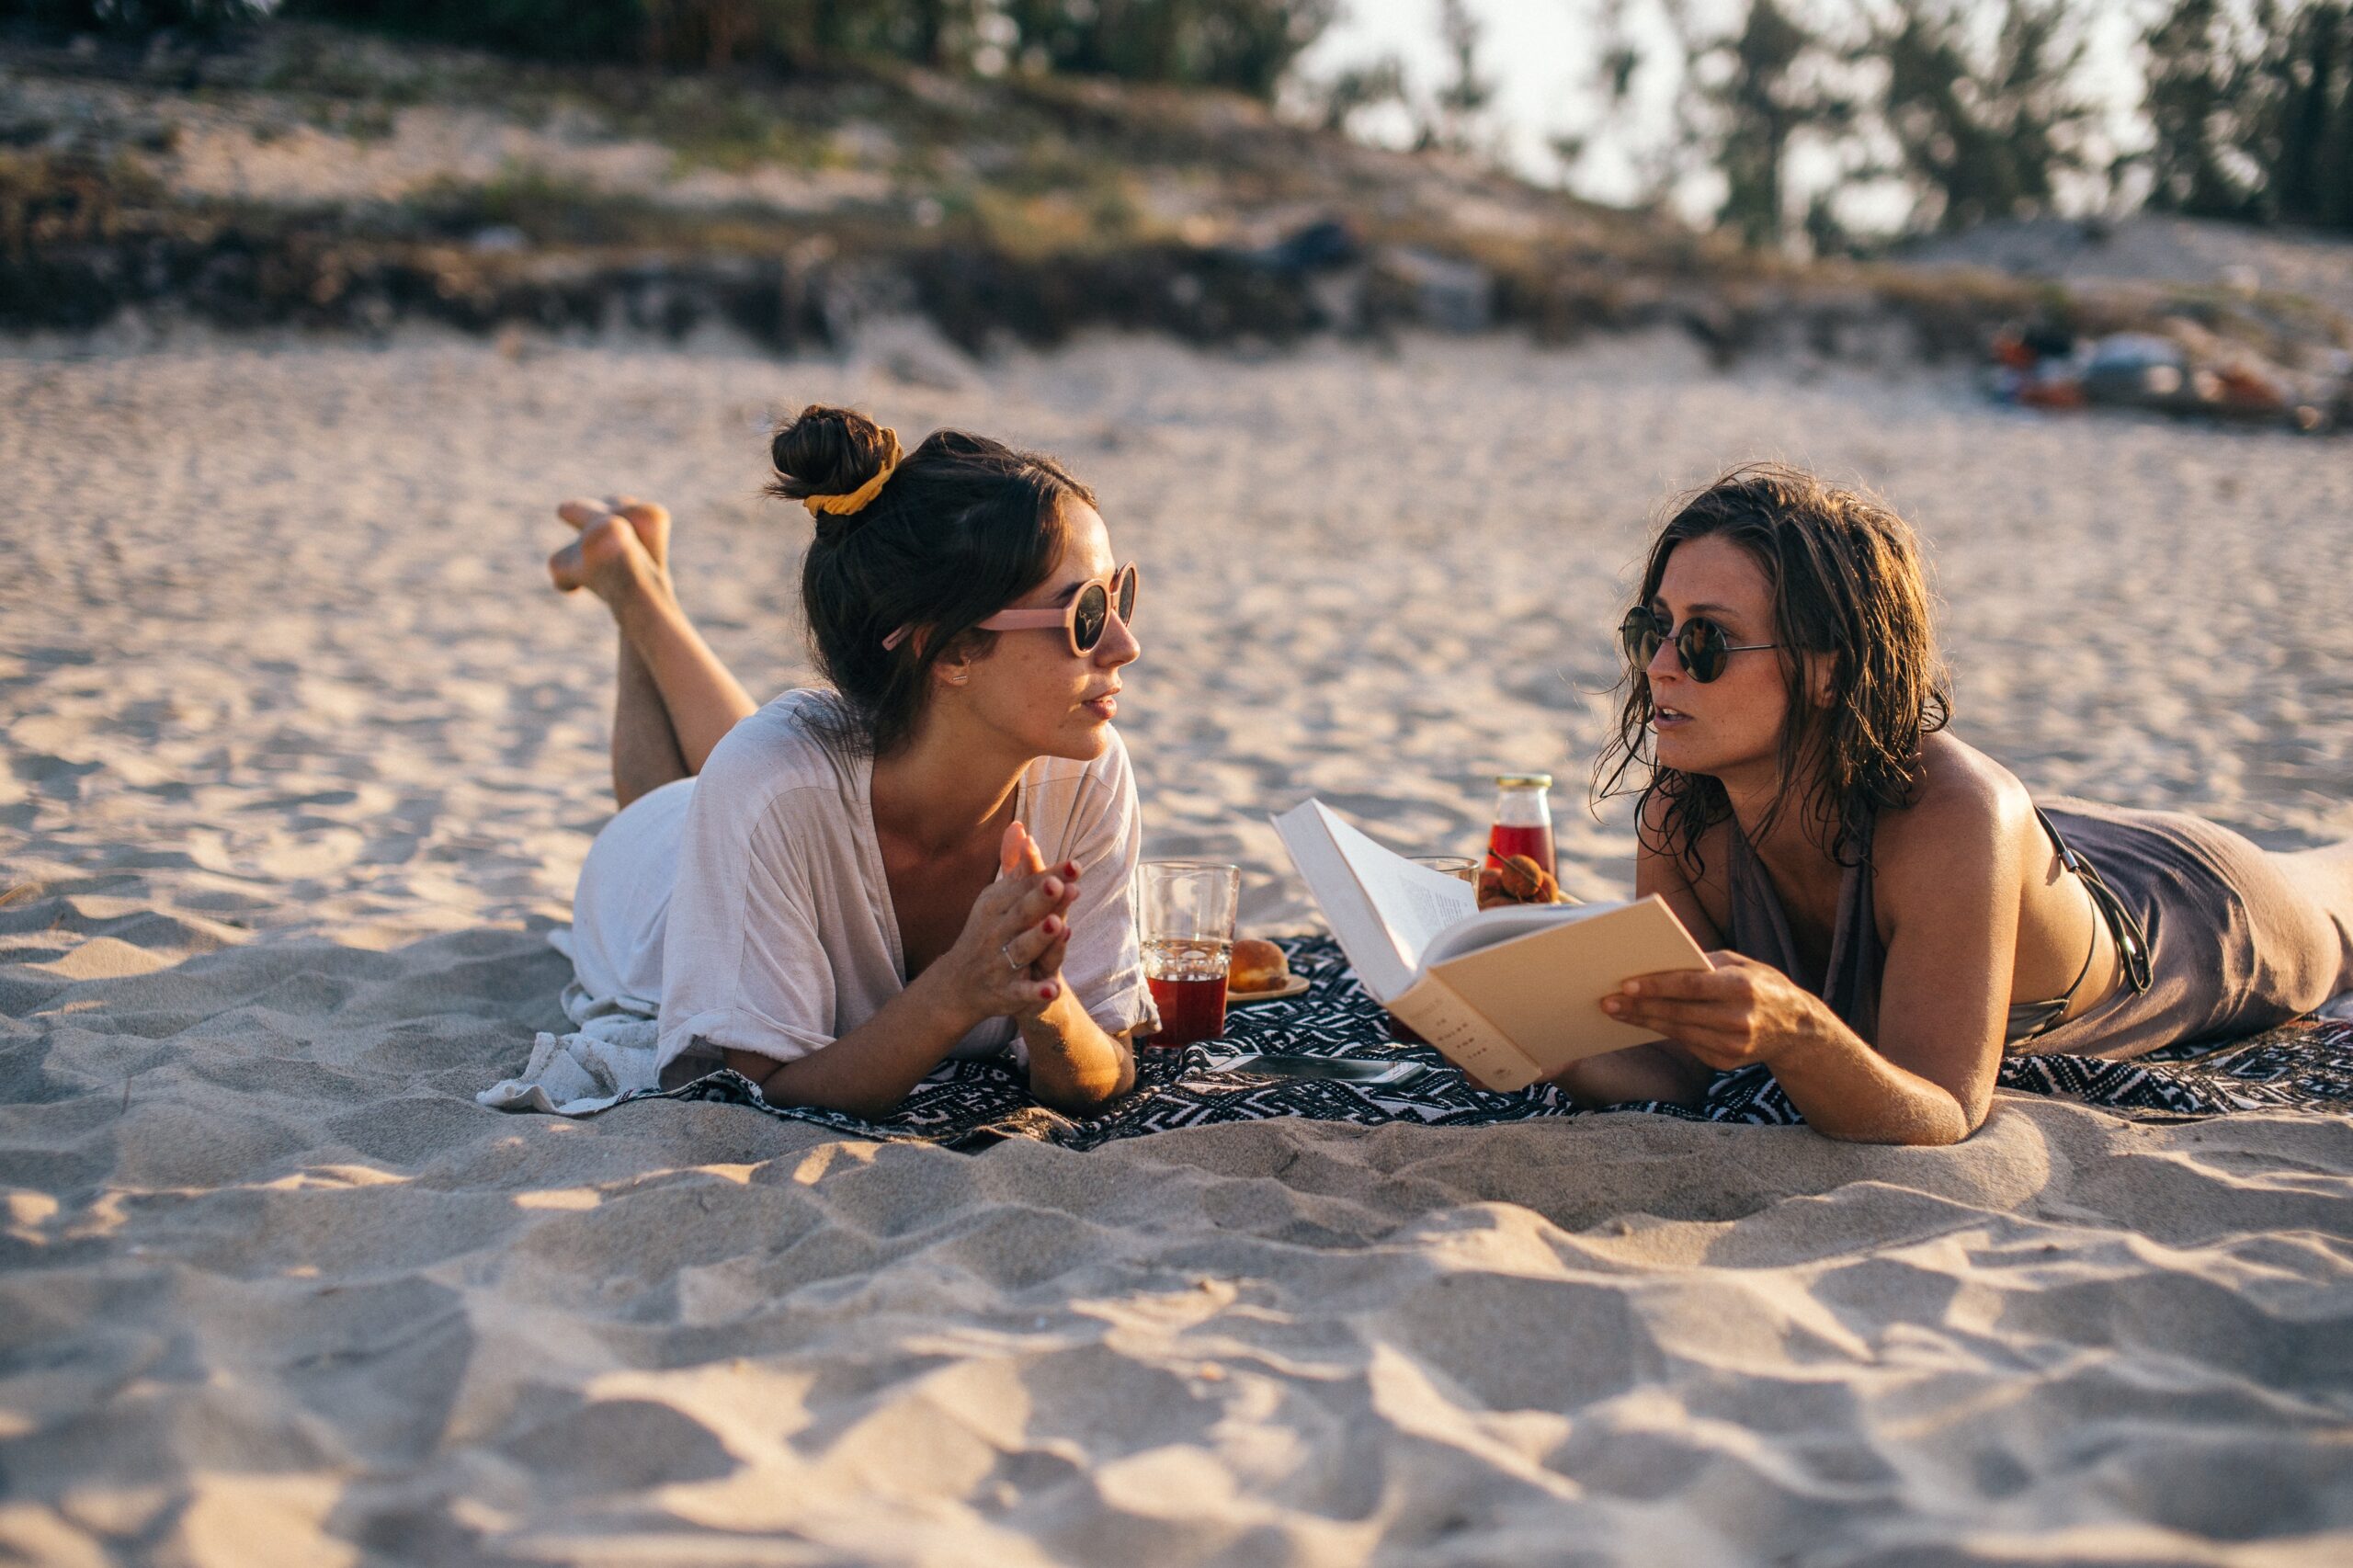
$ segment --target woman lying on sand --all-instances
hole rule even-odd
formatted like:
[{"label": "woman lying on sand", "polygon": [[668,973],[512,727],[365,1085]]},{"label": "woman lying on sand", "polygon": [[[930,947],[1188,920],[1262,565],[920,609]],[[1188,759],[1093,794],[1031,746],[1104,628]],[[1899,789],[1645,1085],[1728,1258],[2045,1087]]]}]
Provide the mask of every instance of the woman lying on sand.
[{"label": "woman lying on sand", "polygon": [[[1091,493],[1051,460],[956,431],[936,432],[904,459],[894,434],[849,411],[812,406],[772,437],[773,494],[805,504],[817,528],[802,570],[802,599],[815,656],[833,690],[790,691],[757,710],[679,608],[666,570],[667,514],[651,504],[569,502],[558,510],[582,534],[549,562],[559,589],[590,588],[611,608],[620,632],[612,762],[620,811],[591,846],[576,890],[573,939],[578,983],[597,998],[658,1016],[661,1081],[671,1086],[724,1064],[753,1080],[771,1101],[884,1115],[947,1056],[990,1056],[1013,1044],[1041,1102],[1082,1113],[1126,1091],[1134,1078],[1129,1035],[1150,1016],[1128,892],[1142,835],[1128,758],[1112,726],[1121,667],[1133,659],[1134,568],[1117,565]],[[1051,870],[1026,824],[1053,833]]]},{"label": "woman lying on sand", "polygon": [[2008,770],[1943,732],[1949,701],[1929,631],[1927,597],[1911,528],[1878,504],[1787,469],[1760,466],[1730,474],[1687,504],[1653,543],[1636,606],[1620,629],[1632,670],[1606,789],[1643,768],[1637,892],[1662,895],[1715,960],[1713,971],[1643,976],[1602,1003],[1616,1017],[1662,1033],[1665,1041],[1587,1060],[1560,1080],[1581,1100],[1696,1099],[1714,1071],[1766,1063],[1811,1125],[1829,1136],[1870,1142],[1946,1143],[1966,1137],[1985,1119],[2002,1053],[2027,1048],[2125,1059],[2169,1043],[2245,1035],[2303,1013],[2353,983],[2353,844],[2275,855],[2200,818],[2072,802],[2039,810]]}]

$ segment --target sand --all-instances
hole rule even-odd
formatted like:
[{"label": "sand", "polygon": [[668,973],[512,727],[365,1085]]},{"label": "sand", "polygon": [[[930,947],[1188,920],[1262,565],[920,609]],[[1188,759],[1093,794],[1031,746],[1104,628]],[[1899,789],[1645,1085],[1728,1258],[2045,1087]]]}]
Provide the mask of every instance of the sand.
[{"label": "sand", "polygon": [[640,1106],[582,1124],[483,1111],[471,1094],[518,1067],[566,972],[543,939],[608,803],[603,753],[612,637],[598,608],[545,591],[557,497],[623,487],[671,503],[687,600],[755,691],[806,676],[790,608],[803,527],[756,494],[767,418],[810,398],[856,398],[907,434],[955,421],[1059,451],[1092,482],[1148,593],[1124,727],[1146,790],[1153,850],[1242,859],[1250,926],[1291,930],[1309,917],[1262,815],[1313,790],[1407,848],[1463,849],[1484,825],[1489,769],[1552,767],[1572,891],[1622,889],[1631,847],[1622,807],[1588,818],[1577,786],[1604,731],[1622,583],[1658,498],[1744,457],[1787,456],[1883,487],[1933,540],[1965,734],[2043,790],[2200,809],[2283,848],[2353,833],[2353,636],[2345,566],[2353,472],[2341,444],[1984,407],[1959,373],[1711,372],[1671,339],[1548,354],[1497,341],[1316,349],[1260,364],[1126,340],[925,373],[922,347],[778,364],[727,346],[493,348],[419,336],[372,347],[183,338],[154,345],[17,346],[0,359],[0,1556],[34,1562],[805,1563],[2342,1563],[2353,1544],[2353,1123],[2267,1114],[2160,1126],[2014,1096],[1961,1148],[1907,1152],[1631,1116],[1462,1131],[1267,1123],[1168,1134],[1092,1153],[875,1147],[720,1106]]}]

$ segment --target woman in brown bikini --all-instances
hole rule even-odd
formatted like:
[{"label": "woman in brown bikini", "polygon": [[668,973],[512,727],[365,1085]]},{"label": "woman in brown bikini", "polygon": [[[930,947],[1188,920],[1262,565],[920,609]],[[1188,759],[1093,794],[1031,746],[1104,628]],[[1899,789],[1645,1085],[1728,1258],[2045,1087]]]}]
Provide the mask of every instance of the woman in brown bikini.
[{"label": "woman in brown bikini", "polygon": [[1632,668],[1619,733],[1603,759],[1605,790],[1640,775],[1638,892],[1662,895],[1712,957],[1712,971],[1640,977],[1601,1005],[1665,1040],[1582,1062],[1560,1080],[1579,1100],[1696,1099],[1713,1072],[1766,1063],[1811,1125],[1834,1138],[1949,1144],[1983,1124],[2004,1052],[2027,1049],[2128,1058],[2165,1044],[2245,1035],[2308,1011],[2353,983],[2353,843],[2279,855],[2196,817],[2061,801],[2038,807],[2010,771],[1943,731],[1949,706],[1913,530],[1881,505],[1787,468],[1736,471],[1688,501],[1658,534],[1621,634]]}]

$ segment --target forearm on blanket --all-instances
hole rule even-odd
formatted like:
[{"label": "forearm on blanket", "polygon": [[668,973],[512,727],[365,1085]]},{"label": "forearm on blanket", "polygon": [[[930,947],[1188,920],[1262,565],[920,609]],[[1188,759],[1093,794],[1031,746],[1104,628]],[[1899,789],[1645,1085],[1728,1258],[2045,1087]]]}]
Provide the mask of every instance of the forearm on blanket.
[{"label": "forearm on blanket", "polygon": [[764,1097],[777,1104],[835,1109],[872,1120],[889,1115],[972,1028],[972,1021],[937,998],[920,978],[859,1027],[805,1057],[782,1062],[753,1051],[731,1049],[725,1052],[727,1066],[757,1084]]},{"label": "forearm on blanket", "polygon": [[1112,1034],[1104,1030],[1086,1012],[1074,993],[1065,986],[1059,996],[1035,1017],[1023,1019],[1020,1029],[1029,1053],[1030,1090],[1042,1104],[1070,1115],[1090,1115],[1133,1086],[1136,1074],[1129,1033]]}]

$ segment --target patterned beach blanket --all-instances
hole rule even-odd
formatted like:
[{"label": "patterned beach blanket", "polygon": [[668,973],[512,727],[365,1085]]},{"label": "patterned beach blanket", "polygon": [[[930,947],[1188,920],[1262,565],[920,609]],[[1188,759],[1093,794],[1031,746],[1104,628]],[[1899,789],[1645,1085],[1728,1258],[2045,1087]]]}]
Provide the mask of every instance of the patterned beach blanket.
[{"label": "patterned beach blanket", "polygon": [[[871,1121],[835,1111],[770,1106],[741,1075],[722,1071],[674,1090],[631,1093],[619,1102],[660,1098],[732,1103],[861,1137],[973,1149],[1015,1137],[1078,1149],[1177,1128],[1289,1117],[1377,1126],[1395,1122],[1461,1126],[1633,1111],[1711,1121],[1794,1125],[1803,1119],[1763,1067],[1720,1075],[1699,1109],[1653,1101],[1581,1110],[1549,1085],[1504,1095],[1482,1090],[1428,1048],[1393,1042],[1385,1012],[1363,991],[1330,938],[1285,939],[1293,971],[1310,982],[1305,993],[1280,1000],[1238,1004],[1229,1008],[1227,1040],[1180,1049],[1141,1049],[1136,1090],[1099,1116],[1075,1119],[1036,1104],[1018,1074],[991,1062],[950,1062],[924,1080],[889,1119]],[[2353,1022],[2304,1019],[2244,1040],[2119,1062],[2063,1055],[2022,1056],[2005,1061],[1999,1080],[2006,1088],[2063,1097],[2144,1119],[2207,1117],[2254,1108],[2353,1114]],[[1402,1082],[1379,1085],[1253,1074],[1232,1065],[1241,1053],[1315,1055],[1412,1062],[1422,1070]]]}]

